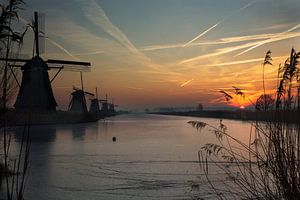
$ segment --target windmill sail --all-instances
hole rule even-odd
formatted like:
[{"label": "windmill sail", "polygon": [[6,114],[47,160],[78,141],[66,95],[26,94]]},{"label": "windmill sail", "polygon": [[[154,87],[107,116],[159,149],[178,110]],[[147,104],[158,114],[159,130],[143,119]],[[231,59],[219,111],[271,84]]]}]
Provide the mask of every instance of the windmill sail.
[{"label": "windmill sail", "polygon": [[39,26],[38,27],[38,31],[39,49],[40,54],[46,53],[45,52],[45,14],[43,13],[38,13],[38,22]]}]

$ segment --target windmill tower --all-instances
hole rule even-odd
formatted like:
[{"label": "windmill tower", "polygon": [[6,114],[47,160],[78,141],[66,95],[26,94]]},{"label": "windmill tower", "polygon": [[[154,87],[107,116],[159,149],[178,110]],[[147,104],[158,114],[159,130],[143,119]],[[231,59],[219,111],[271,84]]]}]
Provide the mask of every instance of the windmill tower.
[{"label": "windmill tower", "polygon": [[[52,91],[51,83],[63,69],[76,69],[76,67],[90,67],[90,62],[82,62],[62,60],[53,60],[49,59],[45,61],[40,57],[39,40],[40,35],[41,31],[39,28],[38,18],[38,14],[36,11],[34,14],[34,24],[30,27],[34,30],[35,50],[35,54],[33,58],[29,60],[25,59],[7,58],[0,58],[0,61],[4,61],[9,62],[8,66],[12,69],[12,67],[17,67],[21,68],[22,72],[22,80],[19,86],[19,90],[17,98],[14,106],[16,110],[21,111],[47,112],[56,110],[57,104]],[[58,70],[54,77],[50,81],[48,71],[52,69],[58,69]],[[18,84],[18,82],[15,76],[14,77]]]},{"label": "windmill tower", "polygon": [[107,93],[106,95],[106,98],[104,100],[100,100],[101,104],[102,104],[101,108],[101,112],[105,114],[107,114],[109,110],[109,105],[107,97]]},{"label": "windmill tower", "polygon": [[22,71],[22,79],[20,89],[16,101],[14,105],[17,110],[21,110],[42,111],[42,112],[47,111],[55,111],[57,104],[54,97],[50,81],[48,72],[49,68],[46,62],[41,59],[38,54],[23,66],[21,67]]},{"label": "windmill tower", "polygon": [[114,104],[114,100],[112,98],[112,103],[109,103],[109,109],[108,109],[110,113],[115,114],[116,112],[115,107],[118,107],[118,105]]},{"label": "windmill tower", "polygon": [[92,99],[90,99],[91,102],[89,111],[90,113],[94,113],[95,114],[100,113],[100,107],[99,102],[101,102],[101,100],[99,100],[98,96],[98,92],[96,87],[96,97]]},{"label": "windmill tower", "polygon": [[94,96],[94,94],[87,92],[82,89],[81,89],[74,87],[73,88],[74,91],[71,94],[71,100],[68,109],[70,112],[79,113],[87,113],[87,108],[85,96],[87,95]]}]

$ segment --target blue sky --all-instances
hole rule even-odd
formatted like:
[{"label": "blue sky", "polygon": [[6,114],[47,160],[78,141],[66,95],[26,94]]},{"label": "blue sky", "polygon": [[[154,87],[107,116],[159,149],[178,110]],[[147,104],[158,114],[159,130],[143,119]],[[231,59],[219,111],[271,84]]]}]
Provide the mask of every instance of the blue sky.
[{"label": "blue sky", "polygon": [[[45,57],[86,60],[91,61],[93,65],[92,72],[85,74],[85,83],[87,90],[94,90],[94,87],[99,87],[103,94],[107,93],[117,99],[119,104],[129,108],[142,107],[150,107],[170,105],[195,105],[200,102],[206,105],[220,105],[224,103],[216,91],[222,88],[229,88],[233,85],[244,87],[253,99],[259,95],[261,80],[260,64],[266,50],[272,49],[275,64],[281,63],[289,52],[291,47],[299,48],[300,25],[300,1],[294,0],[220,0],[216,1],[206,0],[68,0],[61,1],[57,0],[48,1],[44,0],[26,0],[27,6],[21,14],[22,18],[30,21],[32,15],[35,10],[46,14],[46,33],[50,40],[47,40]],[[78,84],[78,73],[65,72],[57,80],[54,85],[56,95],[60,104],[66,106],[68,100],[67,96],[73,85]],[[267,72],[270,92],[272,88],[272,81],[276,68],[270,68]],[[28,52],[32,45],[29,35],[24,47],[24,52]]]}]

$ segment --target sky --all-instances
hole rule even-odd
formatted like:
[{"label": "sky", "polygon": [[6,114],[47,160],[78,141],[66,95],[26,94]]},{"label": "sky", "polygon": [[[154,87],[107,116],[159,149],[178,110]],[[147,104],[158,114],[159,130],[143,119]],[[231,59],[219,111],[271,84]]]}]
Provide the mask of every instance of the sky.
[{"label": "sky", "polygon": [[[265,54],[268,50],[272,50],[273,66],[265,66],[265,72],[267,93],[274,93],[277,71],[279,63],[283,63],[289,54],[292,47],[300,51],[300,0],[294,0],[190,0],[50,0],[26,0],[26,6],[20,14],[21,24],[32,20],[33,12],[37,11],[45,14],[46,47],[42,57],[49,58],[88,61],[92,63],[91,72],[84,73],[84,84],[85,90],[92,92],[97,88],[102,98],[105,94],[123,109],[129,109],[180,106],[195,106],[201,102],[205,107],[228,105],[219,90],[231,91],[232,86],[241,88],[253,102],[262,92],[262,62]],[[54,93],[60,108],[65,108],[68,104],[72,86],[80,86],[80,72],[63,71],[56,79],[53,84]],[[22,50],[23,55],[32,52],[32,33],[28,31]],[[237,99],[230,105],[237,106],[248,105],[249,101],[244,99]],[[54,75],[56,71],[50,70],[50,76]]]}]

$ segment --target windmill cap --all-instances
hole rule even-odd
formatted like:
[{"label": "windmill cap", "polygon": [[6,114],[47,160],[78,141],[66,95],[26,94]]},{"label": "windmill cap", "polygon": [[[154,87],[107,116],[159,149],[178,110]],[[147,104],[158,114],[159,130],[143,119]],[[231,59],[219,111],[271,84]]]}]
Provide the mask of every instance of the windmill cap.
[{"label": "windmill cap", "polygon": [[48,70],[49,68],[45,61],[40,57],[38,56],[36,56],[34,57],[23,65],[21,69],[24,70]]}]

